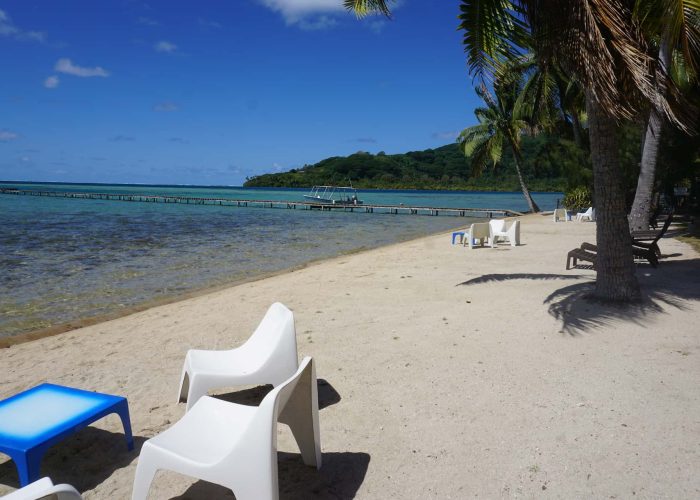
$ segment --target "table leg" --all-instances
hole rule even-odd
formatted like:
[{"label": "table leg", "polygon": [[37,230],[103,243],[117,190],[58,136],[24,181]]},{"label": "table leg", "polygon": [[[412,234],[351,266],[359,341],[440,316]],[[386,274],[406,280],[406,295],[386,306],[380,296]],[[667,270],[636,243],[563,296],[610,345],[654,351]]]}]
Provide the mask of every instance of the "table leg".
[{"label": "table leg", "polygon": [[11,457],[15,463],[18,473],[20,486],[23,487],[39,479],[40,473],[40,466],[43,455],[43,450],[32,450],[19,454],[11,455]]},{"label": "table leg", "polygon": [[123,400],[115,409],[122,422],[124,430],[125,435],[127,440],[127,446],[129,451],[133,450],[134,446],[128,406],[127,400]]}]

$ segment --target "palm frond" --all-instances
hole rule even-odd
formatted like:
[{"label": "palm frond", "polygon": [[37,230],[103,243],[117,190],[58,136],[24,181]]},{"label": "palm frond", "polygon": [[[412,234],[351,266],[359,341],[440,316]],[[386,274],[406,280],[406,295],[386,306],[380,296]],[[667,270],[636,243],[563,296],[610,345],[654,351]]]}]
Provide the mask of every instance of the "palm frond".
[{"label": "palm frond", "polygon": [[502,60],[515,59],[523,52],[519,49],[519,42],[526,38],[527,32],[525,25],[517,14],[516,6],[509,0],[462,0],[460,4],[459,24],[458,29],[464,30],[463,41],[464,49],[467,54],[467,61],[470,73],[478,77],[491,79],[495,73]]},{"label": "palm frond", "polygon": [[347,10],[354,12],[358,18],[362,18],[374,13],[378,13],[391,18],[391,13],[387,3],[393,0],[344,0],[344,5]]}]

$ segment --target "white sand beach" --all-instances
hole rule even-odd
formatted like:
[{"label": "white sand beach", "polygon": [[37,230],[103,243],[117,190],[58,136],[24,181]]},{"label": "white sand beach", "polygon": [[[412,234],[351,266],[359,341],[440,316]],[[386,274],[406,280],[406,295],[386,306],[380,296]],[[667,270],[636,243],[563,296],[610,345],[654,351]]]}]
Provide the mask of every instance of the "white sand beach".
[{"label": "white sand beach", "polygon": [[[248,283],[47,338],[0,349],[0,399],[45,381],[128,397],[137,449],[127,452],[119,419],[111,415],[52,448],[42,462],[42,473],[57,482],[70,482],[89,499],[129,499],[140,446],[144,441],[167,428],[184,415],[185,405],[176,403],[179,375],[187,348],[227,349],[240,344],[249,336],[271,303],[279,301],[294,310],[300,356],[312,355],[317,363],[323,466],[319,472],[303,465],[289,430],[279,426],[280,498],[441,499],[538,497],[563,498],[700,498],[700,256],[688,245],[667,237],[659,243],[666,257],[657,270],[640,264],[637,271],[647,297],[645,304],[627,310],[582,300],[596,273],[587,269],[565,270],[566,251],[595,238],[594,223],[553,223],[550,216],[533,215],[522,218],[522,246],[470,249],[451,244],[448,233],[324,261],[296,271]],[[226,489],[172,473],[158,473],[149,498],[234,498]],[[18,487],[15,463],[0,457],[0,495]],[[258,401],[266,388],[220,390],[231,401]]]}]

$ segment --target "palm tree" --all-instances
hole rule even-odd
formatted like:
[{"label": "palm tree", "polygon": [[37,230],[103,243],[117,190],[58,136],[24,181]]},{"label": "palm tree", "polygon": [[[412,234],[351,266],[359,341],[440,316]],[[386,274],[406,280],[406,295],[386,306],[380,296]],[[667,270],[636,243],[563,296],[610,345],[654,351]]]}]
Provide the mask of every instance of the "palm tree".
[{"label": "palm tree", "polygon": [[[700,2],[691,0],[636,0],[635,15],[639,18],[644,31],[658,40],[658,61],[660,70],[656,83],[661,94],[666,92],[665,79],[676,70],[679,65],[684,69],[683,74],[690,81],[697,76],[700,53],[700,17],[697,13]],[[644,140],[637,187],[633,204],[629,216],[630,230],[648,229],[661,138],[665,127],[663,117],[653,106],[650,111]]]},{"label": "palm tree", "polygon": [[487,107],[477,108],[474,112],[480,124],[465,129],[460,135],[458,140],[466,156],[471,156],[472,174],[479,174],[490,160],[494,166],[500,161],[505,142],[512,150],[519,182],[530,211],[534,213],[541,211],[531,196],[523,177],[522,172],[521,135],[530,127],[518,111],[522,108],[516,105],[519,87],[517,80],[509,84],[498,86],[495,90],[495,97],[483,86],[476,89],[477,94],[485,103]]},{"label": "palm tree", "polygon": [[[616,138],[620,121],[633,119],[646,105],[652,107],[668,120],[685,129],[690,118],[676,114],[676,92],[661,93],[652,76],[660,71],[657,59],[648,54],[649,44],[642,31],[638,18],[633,15],[634,0],[460,0],[460,27],[464,32],[463,42],[471,73],[483,78],[494,75],[499,66],[522,55],[529,43],[533,44],[535,53],[541,55],[554,54],[561,65],[579,81],[585,92],[597,214],[596,232],[598,249],[595,297],[606,301],[626,302],[639,300],[639,285],[635,273]],[[383,0],[345,0],[345,5],[360,15],[373,11],[388,13],[387,2]],[[700,9],[697,0],[688,0],[694,16]],[[675,88],[670,81],[666,90]]]}]

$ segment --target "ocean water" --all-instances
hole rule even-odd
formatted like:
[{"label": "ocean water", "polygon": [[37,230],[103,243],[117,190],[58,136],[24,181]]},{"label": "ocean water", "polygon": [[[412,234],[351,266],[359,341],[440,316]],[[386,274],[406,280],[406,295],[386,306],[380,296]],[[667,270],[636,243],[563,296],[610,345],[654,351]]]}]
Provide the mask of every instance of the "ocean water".
[{"label": "ocean water", "polygon": [[[0,338],[102,314],[117,312],[155,299],[172,297],[200,289],[232,283],[348,252],[375,247],[467,225],[471,219],[445,216],[437,217],[171,204],[160,204],[5,195],[0,196]],[[79,192],[115,192],[227,198],[301,201],[306,190],[144,186],[38,184],[0,184],[1,187]],[[521,193],[362,191],[358,196],[367,203],[527,210]],[[534,197],[543,210],[554,208],[561,193],[535,193]]]}]

